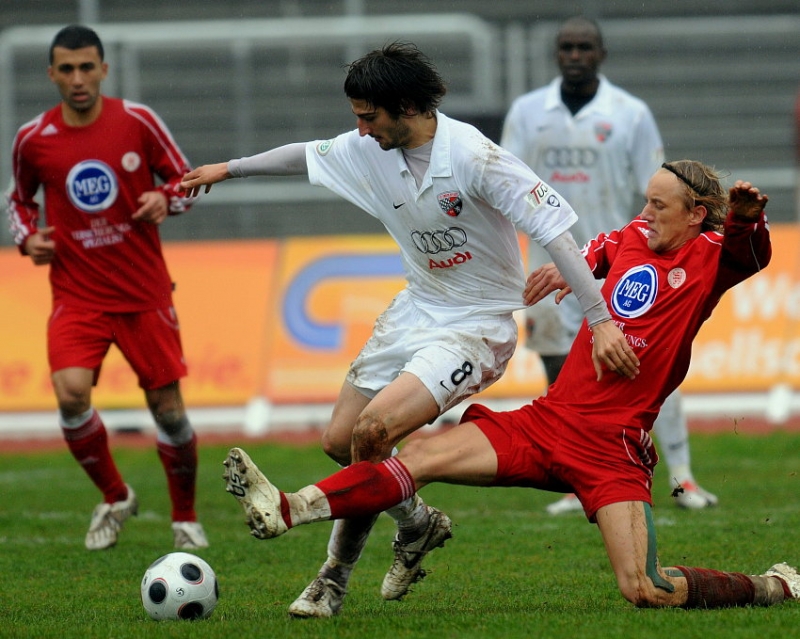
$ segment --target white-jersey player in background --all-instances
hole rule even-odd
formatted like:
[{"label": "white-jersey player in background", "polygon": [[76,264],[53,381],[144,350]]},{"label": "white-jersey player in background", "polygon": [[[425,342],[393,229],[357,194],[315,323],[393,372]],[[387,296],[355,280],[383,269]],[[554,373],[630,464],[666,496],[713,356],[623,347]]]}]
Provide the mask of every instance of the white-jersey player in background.
[{"label": "white-jersey player in background", "polygon": [[[598,70],[606,55],[599,26],[588,18],[575,17],[561,24],[556,40],[556,58],[561,74],[548,85],[517,98],[512,104],[504,124],[501,145],[522,159],[539,175],[569,201],[580,217],[570,232],[581,247],[604,230],[621,228],[631,220],[650,178],[664,161],[663,143],[653,115],[644,102],[609,82]],[[698,486],[691,470],[687,423],[681,404],[680,392],[676,390],[664,403],[654,427],[658,444],[667,466],[669,484],[678,506],[697,509],[717,505],[717,497]],[[568,295],[558,307],[552,296],[526,310],[527,347],[541,355],[549,386],[555,380],[584,317],[575,301]],[[546,508],[552,514],[583,511],[576,495],[567,495]],[[546,251],[531,243],[529,266],[531,270],[551,261]]]}]

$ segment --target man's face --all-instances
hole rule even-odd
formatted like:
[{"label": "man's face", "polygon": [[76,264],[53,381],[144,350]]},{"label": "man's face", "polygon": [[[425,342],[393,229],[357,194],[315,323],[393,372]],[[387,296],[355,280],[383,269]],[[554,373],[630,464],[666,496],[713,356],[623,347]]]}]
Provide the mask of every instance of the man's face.
[{"label": "man's face", "polygon": [[48,75],[53,83],[56,84],[63,101],[69,108],[81,114],[89,112],[97,102],[100,92],[100,85],[107,75],[108,64],[101,61],[99,53],[96,47],[92,46],[74,50],[61,47],[53,48],[53,63],[48,69]]},{"label": "man's face", "polygon": [[577,85],[594,82],[597,76],[600,65],[605,57],[605,51],[601,46],[597,33],[588,26],[574,26],[564,28],[557,38],[557,63],[564,80],[570,84]]},{"label": "man's face", "polygon": [[357,128],[361,136],[369,135],[380,145],[381,149],[386,150],[406,147],[411,141],[411,129],[402,117],[395,119],[382,107],[375,107],[362,100],[350,99],[352,110],[357,119]]},{"label": "man's face", "polygon": [[699,235],[705,214],[704,207],[695,206],[690,209],[686,207],[684,186],[675,175],[664,169],[659,169],[649,182],[646,192],[646,203],[640,215],[641,219],[648,223],[648,247],[658,254],[677,249],[689,240]]}]

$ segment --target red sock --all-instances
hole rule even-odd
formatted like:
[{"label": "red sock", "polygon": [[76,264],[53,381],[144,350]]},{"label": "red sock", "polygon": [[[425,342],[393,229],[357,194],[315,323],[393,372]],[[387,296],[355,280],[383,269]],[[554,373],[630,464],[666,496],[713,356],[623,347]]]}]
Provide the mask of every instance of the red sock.
[{"label": "red sock", "polygon": [[688,598],[683,608],[719,608],[745,606],[753,603],[755,595],[755,587],[752,581],[748,576],[741,573],[724,572],[708,569],[677,566],[686,578],[688,587]]},{"label": "red sock", "polygon": [[332,519],[342,519],[360,517],[381,512],[412,496],[415,491],[414,481],[407,469],[400,461],[393,457],[378,464],[364,461],[351,465],[315,485],[328,497]]},{"label": "red sock", "polygon": [[111,455],[108,445],[107,431],[97,411],[94,410],[89,420],[78,428],[62,428],[63,436],[72,455],[84,469],[88,476],[103,494],[104,501],[109,504],[126,499],[128,494],[126,486]]},{"label": "red sock", "polygon": [[158,454],[166,474],[169,492],[172,505],[172,522],[193,522],[197,520],[195,509],[195,495],[198,460],[197,455],[197,438],[194,434],[189,442],[180,446],[175,446],[159,441],[157,445]]}]

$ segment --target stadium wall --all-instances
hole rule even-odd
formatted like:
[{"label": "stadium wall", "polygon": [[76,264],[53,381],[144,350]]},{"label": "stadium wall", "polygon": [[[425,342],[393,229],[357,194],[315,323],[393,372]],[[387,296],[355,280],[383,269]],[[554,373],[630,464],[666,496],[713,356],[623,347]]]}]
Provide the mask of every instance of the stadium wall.
[{"label": "stadium wall", "polygon": [[[242,241],[168,243],[164,250],[176,287],[175,297],[190,374],[181,385],[187,406],[204,412],[208,420],[245,422],[254,433],[269,427],[270,422],[298,420],[330,409],[350,363],[370,333],[375,319],[404,284],[399,254],[393,241],[383,234]],[[796,247],[800,242],[800,230],[794,225],[773,225],[774,258],[769,268],[727,293],[695,342],[692,368],[682,388],[688,398],[705,398],[693,404],[694,413],[742,415],[762,413],[778,424],[795,412],[793,388],[800,385],[800,272]],[[4,275],[0,293],[0,333],[5,337],[0,356],[0,432],[37,413],[52,413],[55,407],[46,358],[45,333],[50,303],[46,269],[35,268],[14,249],[0,249],[0,270]],[[503,379],[476,399],[516,405],[545,391],[545,382],[538,357],[520,345]],[[144,399],[131,370],[114,348],[105,362],[93,400],[104,411],[141,411]]]}]

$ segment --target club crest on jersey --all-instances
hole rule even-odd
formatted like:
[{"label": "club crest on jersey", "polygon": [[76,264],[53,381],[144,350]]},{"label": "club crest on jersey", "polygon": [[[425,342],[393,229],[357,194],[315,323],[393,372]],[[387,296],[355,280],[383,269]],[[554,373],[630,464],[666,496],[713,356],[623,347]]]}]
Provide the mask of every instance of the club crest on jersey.
[{"label": "club crest on jersey", "polygon": [[105,210],[113,205],[118,195],[118,182],[114,171],[106,163],[96,160],[87,160],[79,163],[72,168],[67,177],[66,186],[69,197],[74,206],[87,213],[94,213]]},{"label": "club crest on jersey", "polygon": [[677,267],[669,272],[667,276],[667,281],[671,287],[677,289],[685,283],[687,276],[686,272],[683,268]]},{"label": "club crest on jersey", "polygon": [[599,122],[594,125],[594,130],[596,139],[600,142],[604,142],[611,136],[612,132],[612,125],[608,123]]},{"label": "club crest on jersey", "polygon": [[621,277],[614,287],[611,297],[612,310],[621,317],[629,319],[639,317],[645,313],[652,307],[656,297],[658,286],[658,275],[656,269],[648,264],[631,268]]},{"label": "club crest on jersey", "polygon": [[316,146],[316,151],[318,155],[323,156],[329,152],[333,145],[334,141],[333,139],[328,139],[330,140],[326,140],[319,142]]},{"label": "club crest on jersey", "polygon": [[441,209],[448,215],[452,217],[456,217],[461,213],[463,205],[462,199],[457,191],[451,191],[438,194],[437,197]]}]

